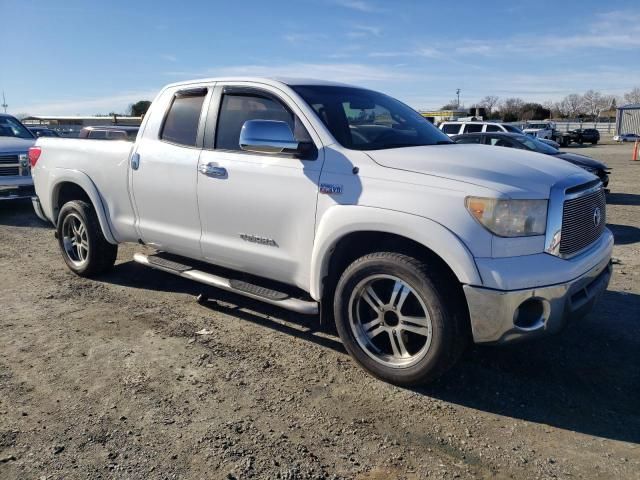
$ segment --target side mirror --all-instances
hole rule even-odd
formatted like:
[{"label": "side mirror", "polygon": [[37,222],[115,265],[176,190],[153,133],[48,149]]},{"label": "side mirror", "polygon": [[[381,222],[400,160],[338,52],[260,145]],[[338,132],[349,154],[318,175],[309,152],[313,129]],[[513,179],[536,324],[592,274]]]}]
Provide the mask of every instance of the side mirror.
[{"label": "side mirror", "polygon": [[249,120],[244,123],[240,133],[239,145],[242,150],[251,152],[271,154],[286,153],[296,153],[299,148],[299,142],[295,140],[292,130],[286,122],[270,120]]}]

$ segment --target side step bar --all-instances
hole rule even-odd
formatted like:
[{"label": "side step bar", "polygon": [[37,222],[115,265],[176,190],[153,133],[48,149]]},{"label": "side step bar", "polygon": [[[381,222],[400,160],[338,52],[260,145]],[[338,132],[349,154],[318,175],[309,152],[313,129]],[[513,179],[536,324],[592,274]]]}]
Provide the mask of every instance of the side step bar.
[{"label": "side step bar", "polygon": [[152,255],[147,255],[140,253],[135,253],[133,257],[135,262],[211,286],[235,293],[283,308],[303,314],[312,315],[317,314],[319,310],[317,302],[304,300],[291,297],[285,293],[248,283],[243,281],[226,278],[199,270],[194,269],[187,265]]}]

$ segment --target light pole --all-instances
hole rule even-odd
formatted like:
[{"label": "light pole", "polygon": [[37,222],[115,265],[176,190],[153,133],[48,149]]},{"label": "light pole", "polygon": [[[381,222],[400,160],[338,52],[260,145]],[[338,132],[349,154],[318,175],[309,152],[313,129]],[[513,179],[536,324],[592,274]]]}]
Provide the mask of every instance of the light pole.
[{"label": "light pole", "polygon": [[459,110],[460,106],[460,93],[461,89],[459,88],[456,89],[457,101],[457,107]]}]

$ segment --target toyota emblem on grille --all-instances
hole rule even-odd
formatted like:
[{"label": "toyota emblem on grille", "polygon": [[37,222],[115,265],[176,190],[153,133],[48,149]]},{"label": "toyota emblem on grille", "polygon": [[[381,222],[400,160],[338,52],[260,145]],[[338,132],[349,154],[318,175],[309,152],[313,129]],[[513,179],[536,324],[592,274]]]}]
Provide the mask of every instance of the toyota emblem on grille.
[{"label": "toyota emblem on grille", "polygon": [[595,227],[597,227],[600,225],[601,219],[601,210],[599,207],[595,207],[593,213],[593,222]]}]

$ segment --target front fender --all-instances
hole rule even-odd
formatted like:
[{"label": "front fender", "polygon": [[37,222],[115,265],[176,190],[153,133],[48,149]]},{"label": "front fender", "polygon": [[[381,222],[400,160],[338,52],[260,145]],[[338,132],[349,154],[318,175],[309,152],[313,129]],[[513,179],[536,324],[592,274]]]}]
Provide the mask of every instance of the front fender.
[{"label": "front fender", "polygon": [[75,184],[82,188],[90,199],[93,205],[100,224],[101,229],[106,239],[109,243],[116,244],[118,243],[111,230],[104,203],[95,185],[88,175],[78,170],[61,168],[55,168],[49,173],[50,195],[48,205],[43,205],[46,214],[56,225],[58,212],[54,210],[54,205],[57,205],[59,191],[62,185],[67,182]]},{"label": "front fender", "polygon": [[341,238],[351,233],[363,231],[376,231],[398,235],[420,243],[435,253],[448,265],[462,284],[481,285],[481,279],[472,255],[460,239],[452,232],[440,224],[427,218],[402,212],[378,208],[352,205],[342,206],[337,205],[331,208],[323,215],[318,225],[311,261],[310,295],[317,300],[322,299],[322,279],[326,276],[332,251]]}]

